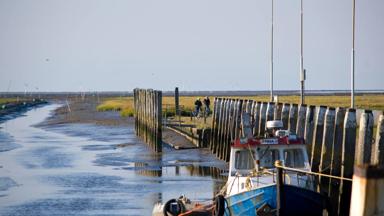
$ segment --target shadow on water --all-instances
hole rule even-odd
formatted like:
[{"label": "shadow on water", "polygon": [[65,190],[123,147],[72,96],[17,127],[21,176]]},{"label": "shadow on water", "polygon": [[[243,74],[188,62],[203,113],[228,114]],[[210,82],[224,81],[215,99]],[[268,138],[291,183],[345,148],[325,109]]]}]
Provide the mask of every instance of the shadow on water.
[{"label": "shadow on water", "polygon": [[154,204],[178,197],[183,194],[194,200],[210,200],[225,183],[226,177],[223,173],[226,168],[225,164],[211,155],[208,150],[191,149],[187,150],[175,150],[167,146],[163,146],[163,153],[159,154],[152,151],[142,142],[135,137],[133,127],[107,126],[88,124],[65,124],[45,126],[39,129],[33,126],[46,118],[56,106],[46,106],[35,111],[27,112],[24,116],[5,122],[1,125],[0,134],[0,143],[6,151],[0,151],[0,215],[150,215]]}]

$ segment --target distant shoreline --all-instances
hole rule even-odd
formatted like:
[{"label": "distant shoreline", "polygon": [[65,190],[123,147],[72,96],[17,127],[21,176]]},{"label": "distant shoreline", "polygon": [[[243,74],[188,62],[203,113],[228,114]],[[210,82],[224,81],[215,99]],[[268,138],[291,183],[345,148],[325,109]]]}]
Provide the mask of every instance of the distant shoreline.
[{"label": "distant shoreline", "polygon": [[[40,97],[44,98],[67,97],[79,96],[83,95],[87,96],[91,95],[103,97],[128,96],[133,96],[133,91],[89,91],[87,92],[26,92],[0,92],[0,97],[19,97],[36,98]],[[256,96],[269,95],[270,91],[265,90],[261,91],[245,91],[247,90],[239,91],[184,91],[180,90],[180,96],[199,96],[203,95],[212,96]],[[317,96],[328,95],[350,95],[350,90],[308,90],[304,93],[307,95]],[[300,95],[300,92],[297,90],[275,90],[273,95]],[[355,95],[372,94],[384,94],[384,90],[356,90]],[[174,91],[163,91],[163,96],[174,96]]]}]

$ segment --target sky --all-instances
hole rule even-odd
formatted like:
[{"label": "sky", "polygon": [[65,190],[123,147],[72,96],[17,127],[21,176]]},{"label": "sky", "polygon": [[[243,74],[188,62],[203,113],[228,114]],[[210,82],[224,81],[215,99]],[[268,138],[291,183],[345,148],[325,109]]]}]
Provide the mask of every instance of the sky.
[{"label": "sky", "polygon": [[[164,90],[172,90],[177,86],[182,90],[266,90],[270,89],[271,0],[77,0],[0,0],[0,91],[130,91],[137,87]],[[307,72],[306,89],[315,90],[341,90],[350,89],[351,54],[352,40],[352,0],[304,0],[304,67]],[[384,89],[384,71],[382,65],[384,61],[384,0],[356,0],[356,89],[364,90],[375,89]],[[275,0],[274,13],[274,87],[278,90],[299,90],[300,50],[300,0]]]}]

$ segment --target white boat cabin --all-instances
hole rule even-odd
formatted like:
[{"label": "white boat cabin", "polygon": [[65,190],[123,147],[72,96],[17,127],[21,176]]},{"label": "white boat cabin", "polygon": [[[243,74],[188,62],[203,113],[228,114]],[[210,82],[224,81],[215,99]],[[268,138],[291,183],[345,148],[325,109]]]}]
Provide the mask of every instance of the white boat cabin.
[{"label": "white boat cabin", "polygon": [[[306,146],[304,140],[284,130],[279,130],[280,121],[272,121],[267,123],[269,123],[266,138],[249,138],[236,140],[231,147],[229,170],[229,175],[227,185],[227,195],[231,195],[250,190],[254,188],[275,184],[274,166],[275,160],[281,160],[284,166],[310,171],[310,166]],[[304,187],[310,187],[309,185],[307,176],[291,175],[288,172],[286,179],[286,183]]]}]

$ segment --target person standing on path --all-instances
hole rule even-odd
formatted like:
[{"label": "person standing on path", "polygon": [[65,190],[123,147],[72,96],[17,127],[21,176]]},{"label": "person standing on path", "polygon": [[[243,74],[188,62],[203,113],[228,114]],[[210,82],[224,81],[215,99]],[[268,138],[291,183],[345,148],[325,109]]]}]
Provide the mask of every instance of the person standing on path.
[{"label": "person standing on path", "polygon": [[195,109],[194,116],[197,117],[198,117],[200,111],[202,106],[202,102],[201,102],[200,98],[197,98],[197,99],[194,104],[195,105]]},{"label": "person standing on path", "polygon": [[209,116],[210,112],[210,100],[208,96],[206,96],[203,101],[204,103],[205,108],[205,112],[206,116]]}]

